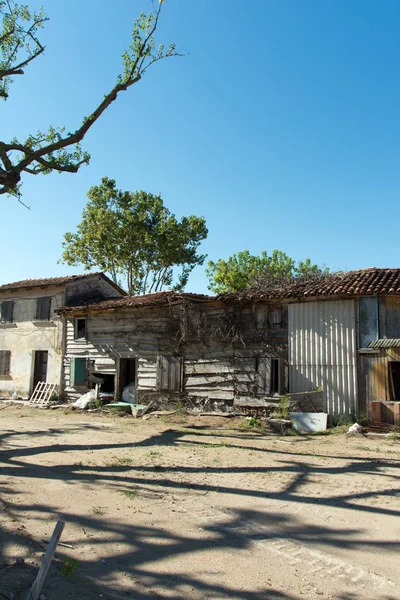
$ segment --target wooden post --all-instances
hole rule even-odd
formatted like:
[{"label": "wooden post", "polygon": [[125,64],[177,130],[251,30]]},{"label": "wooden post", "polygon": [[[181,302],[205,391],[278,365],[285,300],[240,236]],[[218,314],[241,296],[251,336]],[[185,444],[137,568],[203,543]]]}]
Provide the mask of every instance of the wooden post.
[{"label": "wooden post", "polygon": [[37,576],[26,599],[29,600],[38,600],[42,588],[58,543],[65,525],[64,521],[58,521],[55,527]]}]

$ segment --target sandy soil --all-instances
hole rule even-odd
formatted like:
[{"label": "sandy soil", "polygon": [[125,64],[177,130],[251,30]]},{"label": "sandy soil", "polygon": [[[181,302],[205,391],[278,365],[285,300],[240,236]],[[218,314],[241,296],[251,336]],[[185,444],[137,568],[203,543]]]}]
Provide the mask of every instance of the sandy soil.
[{"label": "sandy soil", "polygon": [[83,599],[162,598],[184,599],[297,600],[305,598],[377,599],[400,599],[400,520],[399,491],[400,441],[392,439],[342,435],[279,437],[239,428],[231,420],[199,417],[139,420],[92,414],[67,413],[11,406],[0,410],[0,594],[24,600],[33,581],[57,518],[67,522],[61,540],[73,548],[59,547],[42,591],[51,600]]}]

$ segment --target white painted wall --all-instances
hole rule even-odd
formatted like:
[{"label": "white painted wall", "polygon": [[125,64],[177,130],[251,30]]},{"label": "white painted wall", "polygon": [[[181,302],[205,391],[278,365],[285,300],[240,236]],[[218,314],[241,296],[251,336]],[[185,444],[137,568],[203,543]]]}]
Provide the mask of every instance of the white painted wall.
[{"label": "white painted wall", "polygon": [[[35,351],[48,351],[48,359],[47,382],[56,384],[60,387],[62,364],[62,319],[54,314],[54,310],[63,305],[64,301],[64,286],[58,287],[38,288],[11,290],[0,293],[0,300],[14,300],[14,306],[13,323],[0,324],[0,350],[11,350],[10,376],[0,376],[0,397],[9,397],[15,392],[22,397],[27,398],[32,391],[33,374],[35,355]],[[35,322],[37,298],[51,296],[51,321]]]}]

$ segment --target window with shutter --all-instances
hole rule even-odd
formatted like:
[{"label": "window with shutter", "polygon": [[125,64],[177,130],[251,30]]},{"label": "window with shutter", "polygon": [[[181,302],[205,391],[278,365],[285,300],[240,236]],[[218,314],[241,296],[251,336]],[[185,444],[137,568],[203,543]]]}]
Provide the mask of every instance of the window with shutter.
[{"label": "window with shutter", "polygon": [[178,356],[164,355],[160,355],[158,358],[157,381],[157,386],[159,390],[172,391],[181,391],[182,383],[182,368],[183,366],[182,357]]},{"label": "window with shutter", "polygon": [[0,376],[9,376],[10,374],[10,367],[11,351],[6,351],[2,350],[1,352],[0,350]]},{"label": "window with shutter", "polygon": [[9,323],[13,322],[14,302],[15,301],[3,301],[1,304],[1,322],[5,323]]},{"label": "window with shutter", "polygon": [[272,306],[269,308],[268,319],[268,323],[270,328],[273,329],[280,329],[282,326],[282,307],[280,306]]},{"label": "window with shutter", "polygon": [[285,390],[285,360],[281,358],[262,357],[258,359],[257,369],[258,379],[258,393],[261,394],[271,395],[278,394],[283,394]]},{"label": "window with shutter", "polygon": [[46,321],[50,320],[51,298],[52,297],[44,297],[37,299],[36,320],[42,321]]},{"label": "window with shutter", "polygon": [[271,391],[271,358],[267,357],[260,357],[257,362],[258,388],[259,394],[265,394],[269,395]]}]

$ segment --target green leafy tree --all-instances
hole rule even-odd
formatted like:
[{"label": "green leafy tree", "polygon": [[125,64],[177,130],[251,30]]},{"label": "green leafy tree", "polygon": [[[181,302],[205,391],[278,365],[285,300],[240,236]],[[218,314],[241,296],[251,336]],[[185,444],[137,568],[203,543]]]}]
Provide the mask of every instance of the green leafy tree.
[{"label": "green leafy tree", "polygon": [[[89,116],[85,117],[77,129],[71,132],[66,132],[64,127],[49,127],[47,131],[37,131],[28,135],[23,141],[16,138],[9,141],[0,141],[0,194],[6,193],[19,196],[22,176],[26,174],[36,175],[57,172],[77,172],[81,165],[89,163],[90,155],[83,150],[80,144],[89,130],[105,111],[116,99],[121,92],[138,83],[149,68],[162,59],[178,55],[174,43],[166,47],[156,44],[154,35],[158,27],[160,15],[164,1],[160,0],[154,7],[153,13],[142,14],[134,21],[131,44],[122,57],[123,69],[116,82]],[[26,68],[46,50],[39,40],[39,31],[48,20],[43,9],[35,11],[12,0],[0,0],[0,98],[7,100],[14,77],[23,75]]]},{"label": "green leafy tree", "polygon": [[205,256],[196,253],[200,244],[207,236],[208,232],[204,218],[191,215],[178,220],[164,205],[162,198],[142,191],[133,192],[117,190],[115,180],[103,178],[99,186],[93,186],[88,193],[88,200],[76,233],[68,233],[64,234],[63,252],[61,261],[69,265],[83,265],[85,269],[98,268],[108,273],[117,284],[121,280],[130,294],[142,294],[172,287],[177,290],[182,290],[186,284],[190,273],[195,266],[203,264]]},{"label": "green leafy tree", "polygon": [[206,272],[210,282],[209,289],[215,293],[236,292],[250,287],[257,282],[279,280],[288,280],[292,278],[325,273],[328,269],[322,269],[317,265],[311,263],[310,259],[297,262],[282,251],[274,250],[269,257],[265,250],[258,256],[252,255],[246,250],[232,255],[226,260],[220,258],[217,262],[209,261]]}]

